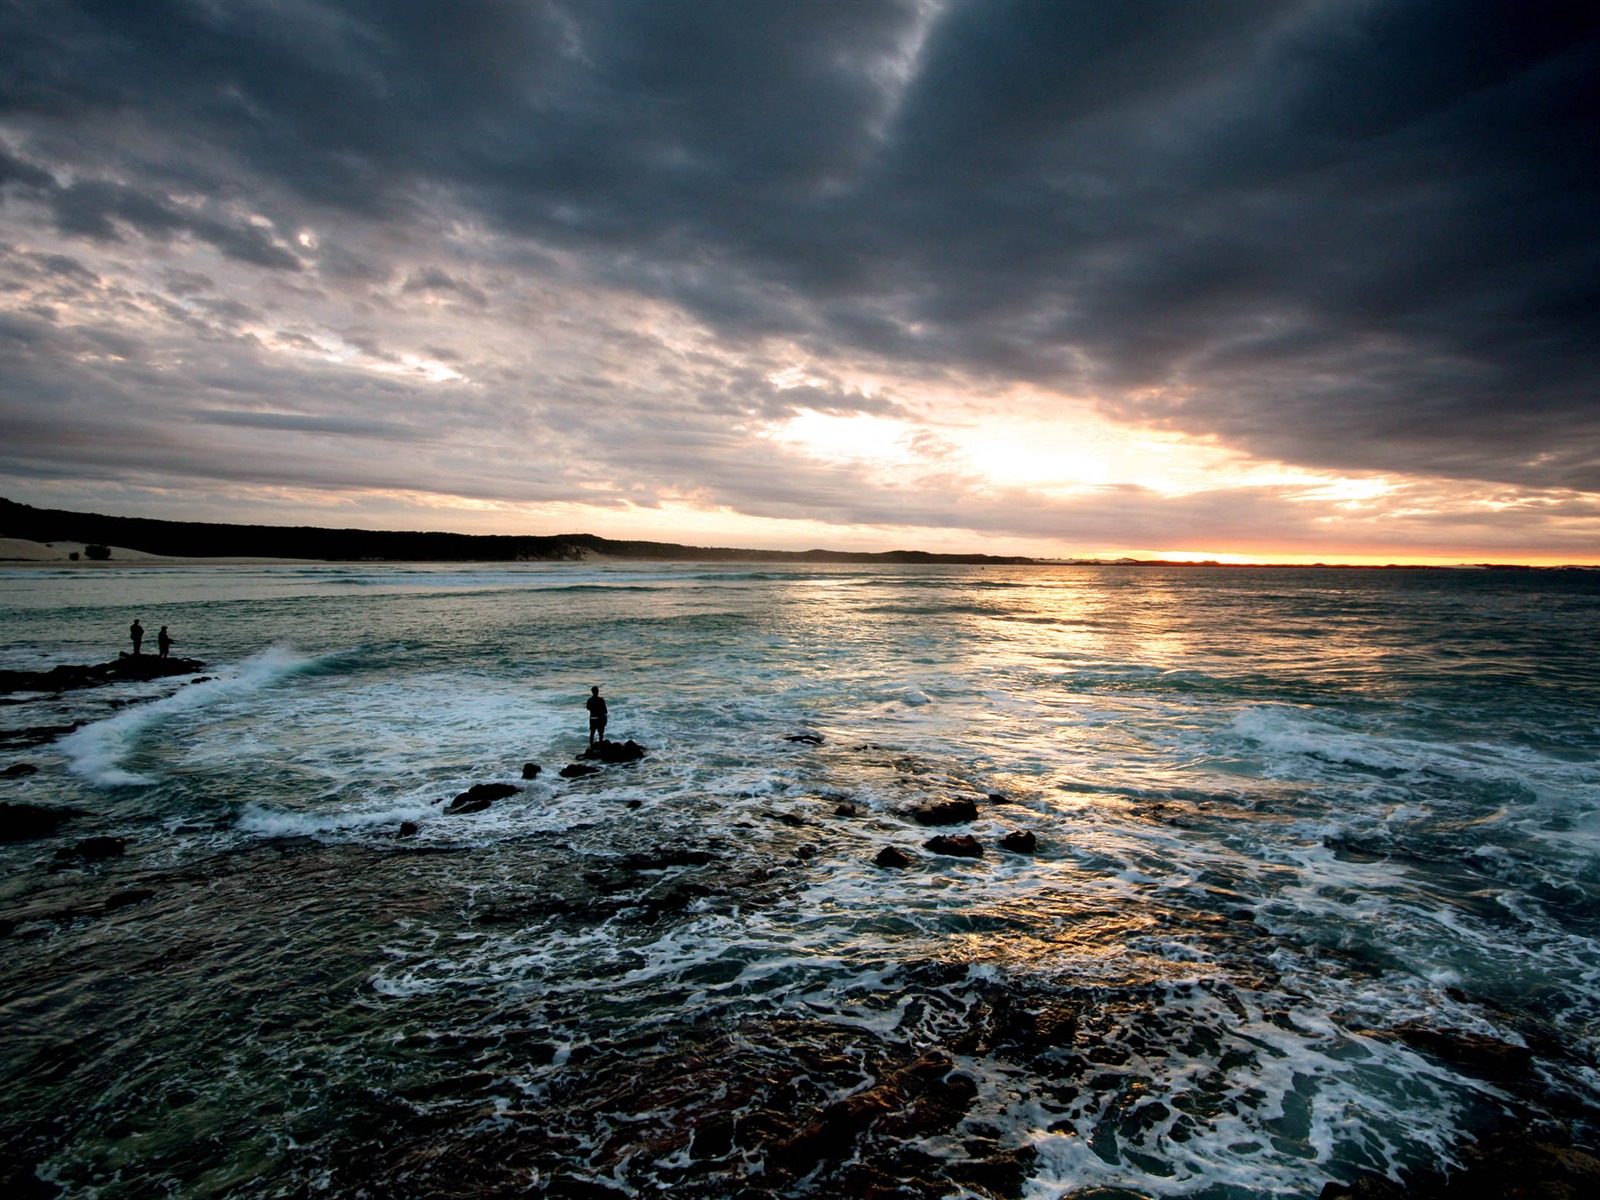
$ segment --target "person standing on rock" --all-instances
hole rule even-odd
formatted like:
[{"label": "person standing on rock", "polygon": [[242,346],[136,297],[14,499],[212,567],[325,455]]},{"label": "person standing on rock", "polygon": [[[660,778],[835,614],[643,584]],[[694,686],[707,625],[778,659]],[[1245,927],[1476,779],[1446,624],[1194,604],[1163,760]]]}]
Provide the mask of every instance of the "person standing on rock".
[{"label": "person standing on rock", "polygon": [[599,686],[592,686],[591,695],[585,703],[589,714],[589,745],[593,745],[598,741],[603,743],[608,716],[607,701],[599,695]]},{"label": "person standing on rock", "polygon": [[144,630],[139,620],[136,617],[129,629],[133,647],[133,654],[136,656],[140,655],[142,642],[144,634]]},{"label": "person standing on rock", "polygon": [[168,631],[168,626],[162,625],[158,633],[158,643],[159,657],[163,659],[168,658],[173,639],[171,637]]}]

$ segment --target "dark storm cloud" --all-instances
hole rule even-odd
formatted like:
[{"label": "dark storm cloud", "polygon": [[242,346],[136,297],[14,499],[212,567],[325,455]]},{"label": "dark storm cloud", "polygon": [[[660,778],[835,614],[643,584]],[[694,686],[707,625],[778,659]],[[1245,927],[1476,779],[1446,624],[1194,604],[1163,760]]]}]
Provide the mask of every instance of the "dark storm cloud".
[{"label": "dark storm cloud", "polygon": [[[869,353],[933,377],[950,370],[998,386],[1020,378],[1099,398],[1106,409],[1294,464],[1600,491],[1600,132],[1600,10],[1567,4],[1434,0],[1107,3],[1101,0],[666,3],[625,0],[426,4],[409,0],[292,4],[13,0],[0,16],[0,187],[13,214],[35,204],[57,232],[85,243],[195,238],[241,266],[369,290],[399,279],[399,297],[492,306],[496,290],[438,253],[441,206],[490,231],[501,257],[684,306],[731,345],[762,334],[789,338],[814,354]],[[830,386],[787,392],[729,376],[730,393],[698,392],[704,410],[885,412],[890,402]],[[291,230],[328,223],[369,235],[298,247]],[[239,218],[244,203],[272,224]]]}]

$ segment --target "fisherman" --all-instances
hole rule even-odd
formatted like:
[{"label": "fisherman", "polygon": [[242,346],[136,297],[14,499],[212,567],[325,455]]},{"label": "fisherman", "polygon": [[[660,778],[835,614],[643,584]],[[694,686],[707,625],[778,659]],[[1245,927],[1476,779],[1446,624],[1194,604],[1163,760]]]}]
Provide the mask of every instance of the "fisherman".
[{"label": "fisherman", "polygon": [[136,617],[129,629],[133,647],[133,654],[136,656],[140,655],[142,642],[144,634],[144,630],[139,620]]},{"label": "fisherman", "polygon": [[159,657],[163,659],[168,658],[170,649],[173,641],[168,631],[168,626],[162,625],[158,633],[158,639]]},{"label": "fisherman", "polygon": [[607,701],[599,695],[599,686],[592,686],[591,695],[585,703],[590,716],[589,727],[589,743],[592,747],[597,741],[603,743],[608,716]]}]

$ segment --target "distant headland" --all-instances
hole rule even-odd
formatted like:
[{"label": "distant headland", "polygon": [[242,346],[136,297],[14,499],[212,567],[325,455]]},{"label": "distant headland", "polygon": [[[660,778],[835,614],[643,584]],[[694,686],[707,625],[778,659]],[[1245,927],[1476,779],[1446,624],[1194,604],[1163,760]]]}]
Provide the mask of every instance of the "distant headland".
[{"label": "distant headland", "polygon": [[919,551],[859,552],[824,550],[789,551],[704,547],[645,541],[615,540],[588,534],[536,535],[479,535],[417,531],[387,531],[169,521],[41,509],[0,498],[0,538],[39,544],[83,543],[91,560],[97,548],[122,547],[162,558],[233,560],[283,559],[324,561],[451,562],[548,562],[620,559],[717,562],[884,563],[977,565],[1033,565],[1046,561],[1023,556],[935,553]]},{"label": "distant headland", "polygon": [[[37,508],[0,498],[0,563],[36,563],[74,561],[130,563],[187,560],[221,563],[270,561],[459,563],[604,561],[609,560],[776,563],[854,563],[1031,566],[1230,567],[1280,565],[1134,558],[1058,558],[903,550],[874,552],[815,549],[796,551],[695,546],[640,540],[616,540],[583,533],[552,535],[477,535],[445,532],[373,530],[170,521]],[[1516,570],[1594,570],[1587,567],[1535,567],[1504,563],[1461,564],[1456,568],[1403,565],[1343,569],[1451,570],[1465,568]],[[1318,563],[1282,569],[1340,567],[1338,563]]]}]

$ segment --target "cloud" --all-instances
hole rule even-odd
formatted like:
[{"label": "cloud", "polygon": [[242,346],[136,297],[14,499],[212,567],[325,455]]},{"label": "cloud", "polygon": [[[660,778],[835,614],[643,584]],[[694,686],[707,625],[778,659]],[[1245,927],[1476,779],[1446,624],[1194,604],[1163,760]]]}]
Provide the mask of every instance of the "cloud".
[{"label": "cloud", "polygon": [[[1025,387],[1058,403],[1298,469],[1412,480],[1470,531],[1557,529],[1558,497],[1600,493],[1600,227],[1600,17],[1572,5],[1453,0],[1148,3],[898,0],[867,4],[654,2],[213,4],[182,0],[127,5],[24,0],[0,14],[0,235],[8,244],[10,409],[40,423],[38,448],[9,454],[14,472],[106,470],[109,459],[44,450],[50,421],[117,403],[181,414],[257,413],[259,435],[330,439],[315,455],[296,442],[297,483],[340,485],[340,452],[360,436],[404,467],[348,466],[349,477],[466,488],[419,458],[409,432],[438,429],[497,480],[507,431],[570,455],[554,485],[505,482],[501,499],[696,496],[753,516],[809,512],[835,522],[957,527],[1024,537],[1105,536],[1116,512],[1128,537],[1201,523],[1201,503],[1129,486],[1068,500],[1023,488],[995,500],[965,471],[936,397],[964,391],[978,410]],[[953,473],[892,481],[872,465],[825,469],[758,437],[798,411],[921,419],[920,455]],[[1212,489],[1215,535],[1328,536],[1297,491]],[[206,441],[211,478],[262,475],[259,457]],[[1507,486],[1530,503],[1482,507],[1464,497]]]}]

